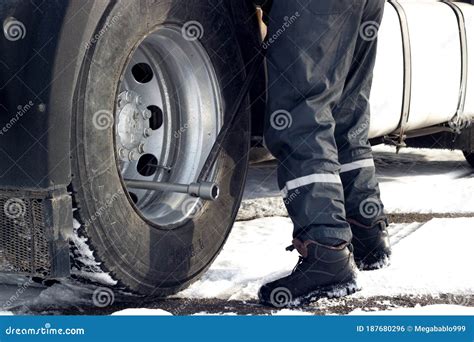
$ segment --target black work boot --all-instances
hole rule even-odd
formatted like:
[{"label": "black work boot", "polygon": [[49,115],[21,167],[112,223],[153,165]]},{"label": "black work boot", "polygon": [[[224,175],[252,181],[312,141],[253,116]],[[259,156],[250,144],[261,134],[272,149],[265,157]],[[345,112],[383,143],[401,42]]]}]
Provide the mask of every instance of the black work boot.
[{"label": "black work boot", "polygon": [[389,265],[391,251],[391,247],[387,227],[387,223],[385,220],[381,220],[371,227],[366,226],[356,221],[348,219],[347,221],[350,223],[353,235],[352,243],[354,247],[354,256],[356,263],[360,270],[374,270],[382,268]]},{"label": "black work boot", "polygon": [[268,305],[279,308],[304,304],[323,297],[330,298],[336,298],[345,296],[354,293],[359,289],[356,283],[356,275],[357,269],[353,257],[352,246],[346,243],[337,247],[326,246],[311,240],[303,242],[295,238],[292,246],[287,249],[290,250],[297,249],[301,256],[299,261],[290,275],[267,284],[263,285],[259,291],[259,299],[262,304]]}]

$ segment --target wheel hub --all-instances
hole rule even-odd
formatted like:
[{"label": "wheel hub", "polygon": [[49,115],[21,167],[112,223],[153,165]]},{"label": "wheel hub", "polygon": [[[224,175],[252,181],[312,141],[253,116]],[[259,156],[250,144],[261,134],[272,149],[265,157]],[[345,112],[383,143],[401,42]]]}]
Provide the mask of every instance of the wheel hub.
[{"label": "wheel hub", "polygon": [[[132,54],[129,62],[125,68],[122,77],[116,111],[117,119],[115,123],[116,135],[117,167],[123,179],[134,182],[147,182],[175,184],[188,184],[195,183],[218,134],[223,122],[223,109],[219,83],[209,56],[199,41],[192,41],[183,36],[182,27],[170,24],[162,26],[148,35]],[[124,180],[125,188],[138,213],[144,218],[163,229],[174,229],[195,216],[203,206],[202,199],[181,193],[129,186]],[[212,173],[205,181],[213,183],[216,173]]]},{"label": "wheel hub", "polygon": [[119,96],[117,102],[118,123],[117,124],[117,139],[118,155],[122,161],[137,161],[145,152],[145,145],[147,140],[151,135],[151,131],[149,121],[152,115],[150,110],[148,110],[144,104],[140,95],[133,91],[124,91]]}]

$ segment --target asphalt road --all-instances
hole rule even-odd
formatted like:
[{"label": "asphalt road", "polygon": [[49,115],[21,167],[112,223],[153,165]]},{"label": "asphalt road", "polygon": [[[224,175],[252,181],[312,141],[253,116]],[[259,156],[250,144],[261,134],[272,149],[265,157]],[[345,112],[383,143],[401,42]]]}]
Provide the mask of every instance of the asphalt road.
[{"label": "asphalt road", "polygon": [[[62,307],[46,308],[42,306],[19,307],[13,310],[14,313],[21,314],[76,315],[108,315],[121,310],[134,308],[143,309],[161,309],[175,315],[215,314],[260,315],[270,315],[276,313],[277,309],[260,305],[257,301],[231,301],[215,299],[184,299],[148,300],[130,297],[127,299],[123,298],[118,302],[103,308],[98,308],[93,305],[70,305]],[[316,315],[337,314],[347,314],[357,309],[368,311],[375,311],[388,310],[401,307],[406,308],[412,308],[418,305],[422,306],[440,304],[474,306],[474,296],[466,297],[447,294],[441,294],[434,296],[406,296],[361,298],[323,299],[310,304],[291,309]]]}]

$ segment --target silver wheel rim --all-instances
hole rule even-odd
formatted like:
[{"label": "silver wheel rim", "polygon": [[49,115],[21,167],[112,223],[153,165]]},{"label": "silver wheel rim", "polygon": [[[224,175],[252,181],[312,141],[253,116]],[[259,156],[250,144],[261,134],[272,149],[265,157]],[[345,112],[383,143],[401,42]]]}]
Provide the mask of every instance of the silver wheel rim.
[{"label": "silver wheel rim", "polygon": [[[159,28],[144,39],[136,49],[122,76],[116,110],[115,131],[115,141],[119,172],[123,179],[189,184],[195,181],[217,136],[223,120],[222,107],[218,82],[209,57],[199,41],[186,36],[178,26],[168,25]],[[203,201],[184,194],[159,192],[125,188],[137,211],[146,219],[163,228],[173,228],[196,216],[203,205]],[[214,179],[214,171],[209,180]]]}]

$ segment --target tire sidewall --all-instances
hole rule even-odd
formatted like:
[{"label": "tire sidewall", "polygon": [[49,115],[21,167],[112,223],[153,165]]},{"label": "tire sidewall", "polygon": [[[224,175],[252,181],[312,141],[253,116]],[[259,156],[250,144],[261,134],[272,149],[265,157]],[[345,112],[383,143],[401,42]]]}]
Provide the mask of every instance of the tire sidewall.
[{"label": "tire sidewall", "polygon": [[89,49],[83,64],[81,81],[77,90],[77,104],[73,128],[73,182],[82,220],[91,245],[96,255],[106,269],[130,289],[145,294],[161,296],[171,294],[184,287],[205,271],[221,249],[229,233],[239,206],[247,169],[249,120],[247,109],[223,146],[216,178],[221,190],[221,195],[215,203],[205,202],[198,215],[183,225],[173,230],[164,229],[152,225],[143,219],[132,206],[130,199],[123,191],[122,182],[116,164],[113,123],[106,129],[97,129],[94,116],[99,112],[114,113],[121,75],[135,49],[145,36],[164,23],[182,26],[187,22],[196,21],[202,25],[203,33],[201,41],[213,64],[221,88],[223,108],[229,108],[242,83],[240,75],[243,66],[238,46],[232,38],[233,30],[222,9],[205,1],[130,1],[118,1],[109,6],[95,33],[101,37]]}]

